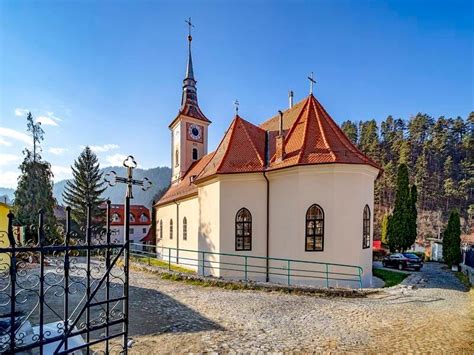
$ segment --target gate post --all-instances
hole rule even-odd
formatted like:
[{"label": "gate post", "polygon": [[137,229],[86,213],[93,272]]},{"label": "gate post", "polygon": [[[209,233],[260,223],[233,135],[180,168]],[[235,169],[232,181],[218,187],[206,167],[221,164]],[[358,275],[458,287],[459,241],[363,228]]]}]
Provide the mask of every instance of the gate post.
[{"label": "gate post", "polygon": [[[123,297],[124,295],[123,306],[124,317],[126,320],[123,324],[123,332],[124,332],[122,345],[123,347],[124,354],[128,354],[128,323],[129,319],[128,315],[129,305],[128,299],[129,295],[129,227],[130,205],[131,185],[129,185],[129,189],[125,198],[125,202],[124,235],[124,242],[125,246],[124,251],[124,274],[125,280],[123,290]],[[131,176],[131,169],[129,169],[130,173]]]},{"label": "gate post", "polygon": [[13,326],[15,321],[15,316],[16,284],[16,262],[15,239],[13,233],[13,220],[14,216],[12,212],[9,212],[8,216],[8,224],[7,233],[11,248],[10,267],[10,279],[11,285],[10,302],[11,300],[10,309],[11,314],[10,317],[10,324],[12,325],[10,329],[10,352],[13,353],[15,346],[15,327]]},{"label": "gate post", "polygon": [[41,342],[40,349],[40,355],[43,355],[43,345],[42,343],[44,339],[44,248],[43,250],[44,242],[44,218],[43,220],[44,215],[42,210],[40,210],[38,220],[38,240],[40,248],[40,267],[39,290],[39,323],[40,321],[39,328],[39,341]]}]

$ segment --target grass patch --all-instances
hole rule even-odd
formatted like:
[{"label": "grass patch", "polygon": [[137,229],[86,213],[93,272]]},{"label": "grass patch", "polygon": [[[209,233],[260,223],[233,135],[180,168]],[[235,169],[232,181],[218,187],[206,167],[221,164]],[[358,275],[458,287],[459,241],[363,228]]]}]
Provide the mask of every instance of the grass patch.
[{"label": "grass patch", "polygon": [[402,282],[409,274],[386,270],[382,269],[374,268],[373,271],[373,275],[383,280],[385,283],[384,287],[391,287],[396,285]]},{"label": "grass patch", "polygon": [[455,274],[455,275],[464,286],[468,289],[469,289],[474,286],[470,284],[470,282],[468,276],[463,273],[459,271],[453,273]]},{"label": "grass patch", "polygon": [[[130,259],[132,261],[148,265],[167,269],[169,268],[168,264],[169,263],[164,261],[154,258],[131,256]],[[174,271],[184,273],[195,273],[195,271],[184,267],[171,264],[171,270]]]}]

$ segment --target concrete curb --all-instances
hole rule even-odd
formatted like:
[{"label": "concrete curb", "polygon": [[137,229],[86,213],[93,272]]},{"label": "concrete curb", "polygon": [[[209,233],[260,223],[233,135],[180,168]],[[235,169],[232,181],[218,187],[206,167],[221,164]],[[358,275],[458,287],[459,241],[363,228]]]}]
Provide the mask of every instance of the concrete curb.
[{"label": "concrete curb", "polygon": [[229,280],[208,276],[204,277],[194,274],[171,271],[158,267],[146,265],[136,262],[131,261],[131,268],[140,271],[150,272],[156,274],[165,279],[171,279],[174,281],[197,281],[206,282],[208,286],[242,290],[256,290],[270,292],[281,292],[294,294],[307,295],[330,297],[357,298],[364,298],[370,295],[380,293],[382,289],[361,289],[339,288],[324,288],[312,286],[289,286],[278,284],[249,281],[247,282],[243,281]]}]

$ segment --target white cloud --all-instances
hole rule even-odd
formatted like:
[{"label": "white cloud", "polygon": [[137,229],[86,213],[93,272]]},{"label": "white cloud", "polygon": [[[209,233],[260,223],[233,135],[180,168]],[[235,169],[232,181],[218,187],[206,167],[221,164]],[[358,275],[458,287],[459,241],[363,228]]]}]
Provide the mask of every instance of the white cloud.
[{"label": "white cloud", "polygon": [[21,158],[22,157],[14,154],[6,154],[0,153],[0,166],[8,165],[16,161],[19,161]]},{"label": "white cloud", "polygon": [[12,145],[11,142],[8,141],[1,137],[0,138],[0,146],[10,146]]},{"label": "white cloud", "polygon": [[47,112],[47,116],[56,121],[62,121],[62,119],[58,117],[53,113],[55,112]]},{"label": "white cloud", "polygon": [[32,144],[32,140],[30,136],[22,132],[17,131],[9,128],[1,127],[0,128],[0,137],[10,138],[21,141],[27,144],[27,145],[31,145]]},{"label": "white cloud", "polygon": [[36,122],[38,122],[42,124],[43,125],[45,125],[58,126],[57,122],[52,118],[47,116],[39,116],[38,118],[37,116]]},{"label": "white cloud", "polygon": [[60,122],[63,120],[55,115],[54,116],[54,112],[47,112],[46,115],[44,115],[37,117],[36,122],[38,122],[44,125],[57,126],[58,126],[58,122]]},{"label": "white cloud", "polygon": [[127,158],[127,156],[122,154],[113,154],[115,155],[110,155],[105,157],[106,162],[106,166],[121,166],[123,165],[123,161]]},{"label": "white cloud", "polygon": [[17,181],[19,174],[19,170],[15,170],[17,171],[0,171],[0,186],[3,187],[8,188],[12,188],[16,189],[17,187]]},{"label": "white cloud", "polygon": [[90,146],[90,149],[95,152],[98,153],[103,152],[107,152],[111,150],[118,149],[119,147],[119,145],[113,144],[104,144],[106,145],[96,146]]},{"label": "white cloud", "polygon": [[54,175],[54,181],[58,181],[66,179],[70,179],[72,176],[72,171],[70,167],[68,166],[53,165],[52,164],[51,169]]},{"label": "white cloud", "polygon": [[15,116],[22,117],[22,116],[26,116],[29,111],[28,109],[20,108],[16,108],[14,112],[15,112]]},{"label": "white cloud", "polygon": [[56,155],[60,155],[64,153],[64,152],[68,150],[67,148],[53,147],[52,147],[48,149],[48,152],[53,154]]}]

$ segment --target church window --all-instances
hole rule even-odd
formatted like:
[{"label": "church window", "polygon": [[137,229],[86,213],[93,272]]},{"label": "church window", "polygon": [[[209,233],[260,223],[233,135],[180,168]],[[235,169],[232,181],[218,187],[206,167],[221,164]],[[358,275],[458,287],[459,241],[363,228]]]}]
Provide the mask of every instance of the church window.
[{"label": "church window", "polygon": [[183,240],[187,240],[187,219],[185,216],[183,219]]},{"label": "church window", "polygon": [[197,148],[193,148],[192,151],[192,158],[193,160],[197,160],[198,158],[198,152]]},{"label": "church window", "polygon": [[323,251],[324,245],[324,213],[322,208],[318,204],[314,204],[308,208],[306,215],[306,236],[305,251]]},{"label": "church window", "polygon": [[236,214],[235,227],[235,248],[237,251],[244,250],[251,250],[252,232],[252,218],[251,214],[249,210],[245,208],[241,208]]},{"label": "church window", "polygon": [[370,246],[370,209],[368,205],[366,205],[363,212],[363,248],[369,248]]},{"label": "church window", "polygon": [[179,153],[178,149],[176,149],[175,154],[175,165],[176,167],[179,166]]},{"label": "church window", "polygon": [[170,219],[169,230],[169,239],[173,239],[173,221],[174,220]]},{"label": "church window", "polygon": [[159,225],[159,238],[162,239],[163,239],[163,222],[164,221],[160,220]]}]

